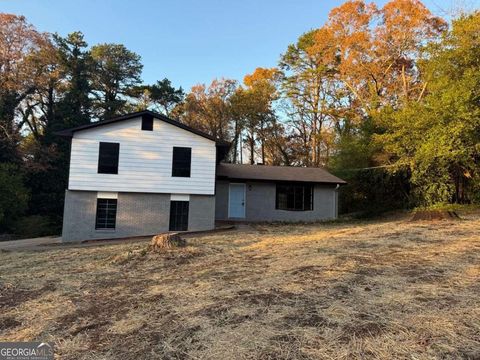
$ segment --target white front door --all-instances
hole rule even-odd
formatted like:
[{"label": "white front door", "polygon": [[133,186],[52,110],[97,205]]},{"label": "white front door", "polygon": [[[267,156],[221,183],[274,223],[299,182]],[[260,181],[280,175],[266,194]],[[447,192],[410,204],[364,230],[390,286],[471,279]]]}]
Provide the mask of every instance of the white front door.
[{"label": "white front door", "polygon": [[233,183],[229,185],[229,218],[245,218],[245,184],[237,184]]}]

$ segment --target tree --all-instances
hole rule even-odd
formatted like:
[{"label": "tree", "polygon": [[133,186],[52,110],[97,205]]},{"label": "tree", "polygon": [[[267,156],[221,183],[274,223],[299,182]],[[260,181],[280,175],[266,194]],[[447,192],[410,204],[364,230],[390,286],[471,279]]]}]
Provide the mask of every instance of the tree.
[{"label": "tree", "polygon": [[26,97],[34,92],[39,73],[30,60],[32,54],[36,52],[46,40],[45,36],[36,31],[34,27],[27,23],[26,19],[22,16],[0,13],[0,162],[20,162],[20,156],[18,148],[21,138],[20,132],[21,128],[15,121],[15,116],[19,105]]},{"label": "tree", "polygon": [[234,80],[224,79],[215,79],[207,88],[204,84],[193,86],[190,93],[186,97],[184,103],[176,110],[179,115],[180,120],[184,123],[207,133],[220,140],[226,141],[231,139],[232,128],[231,130],[232,117],[231,106],[229,101],[231,97],[235,92],[237,84]]},{"label": "tree", "polygon": [[430,44],[427,50],[428,55],[420,67],[428,81],[424,97],[415,102],[411,102],[399,110],[388,108],[382,113],[381,122],[386,132],[375,136],[389,154],[393,169],[406,168],[412,172],[412,181],[418,198],[423,205],[451,202],[468,202],[478,197],[480,146],[480,111],[477,103],[480,98],[480,73],[478,37],[480,30],[480,12],[476,12],[468,16],[464,16],[454,21],[451,31],[445,33],[440,42]]},{"label": "tree", "polygon": [[55,106],[60,90],[62,76],[60,66],[57,50],[48,36],[38,49],[29,55],[29,61],[32,68],[39,74],[35,80],[35,83],[31,93],[26,96],[19,105],[17,110],[18,118],[17,123],[19,128],[23,129],[27,128],[29,133],[35,140],[39,141],[44,137],[47,126],[53,122],[55,111]]},{"label": "tree", "polygon": [[171,81],[165,78],[152,85],[144,85],[134,88],[131,93],[136,97],[141,99],[139,108],[146,108],[151,107],[156,111],[165,115],[165,116],[169,116],[174,108],[184,100],[185,94],[181,86],[177,89],[171,85]]},{"label": "tree", "polygon": [[54,41],[53,52],[47,59],[52,59],[52,65],[56,60],[56,66],[49,65],[55,69],[48,86],[39,94],[36,108],[32,112],[31,119],[38,118],[40,126],[40,136],[36,137],[27,136],[23,142],[28,156],[25,163],[26,175],[26,183],[31,190],[32,194],[29,205],[29,213],[34,214],[48,215],[54,223],[60,223],[63,210],[64,189],[68,187],[68,167],[70,155],[70,141],[55,134],[56,131],[89,123],[92,111],[90,79],[92,68],[92,63],[86,43],[81,32],[74,32],[63,38],[58,35],[53,36]]},{"label": "tree", "polygon": [[445,21],[431,14],[429,10],[418,0],[397,0],[386,3],[383,8],[379,9],[373,4],[367,4],[359,0],[346,1],[339,7],[332,10],[325,28],[330,32],[332,37],[331,41],[336,44],[338,60],[336,78],[354,97],[356,106],[361,107],[357,113],[365,117],[370,115],[383,106],[389,105],[396,106],[399,102],[417,98],[422,91],[423,86],[416,64],[425,43],[437,39],[446,28]]},{"label": "tree", "polygon": [[447,25],[443,20],[432,15],[419,0],[392,0],[380,9],[361,0],[351,0],[332,10],[325,25],[302,35],[296,44],[290,45],[279,64],[284,72],[283,93],[287,103],[287,111],[295,131],[298,153],[302,164],[318,166],[327,164],[334,151],[331,141],[332,137],[342,143],[341,137],[350,138],[357,135],[362,122],[368,121],[386,106],[398,107],[404,103],[422,96],[424,85],[416,64],[425,43],[438,38]]},{"label": "tree", "polygon": [[0,164],[0,231],[5,231],[11,226],[13,221],[21,214],[24,212],[27,206],[28,196],[28,192],[23,183],[23,179],[19,170],[18,166],[10,164]]},{"label": "tree", "polygon": [[92,90],[90,82],[93,70],[93,60],[90,53],[87,49],[88,45],[85,41],[82,33],[77,31],[70,34],[63,38],[58,35],[54,36],[61,68],[63,83],[63,96],[57,105],[59,121],[52,127],[51,132],[56,131],[66,127],[73,127],[89,123],[92,115],[92,101],[90,97]]},{"label": "tree", "polygon": [[302,164],[307,165],[319,166],[321,162],[320,146],[322,129],[328,115],[327,103],[329,94],[329,79],[333,70],[331,64],[333,51],[327,47],[319,51],[312,51],[318,31],[329,34],[323,30],[313,30],[302,35],[296,43],[289,46],[285,54],[281,56],[280,67],[284,71],[283,94],[288,103],[287,112],[292,119],[292,125],[295,129],[301,145],[300,155]]},{"label": "tree", "polygon": [[140,56],[129,50],[124,45],[118,44],[102,44],[91,47],[91,54],[94,64],[94,70],[92,74],[92,85],[97,115],[100,119],[107,119],[123,113],[126,109],[127,102],[126,97],[130,94],[130,90],[135,86],[139,85],[141,81],[141,73],[143,66],[140,61]]},{"label": "tree", "polygon": [[[233,161],[237,162],[237,154],[238,150],[242,151],[242,147],[238,148],[238,141],[243,133],[249,152],[249,160],[250,164],[255,164],[256,155],[260,156],[262,164],[266,162],[266,140],[271,135],[279,136],[280,132],[284,128],[274,125],[276,118],[273,107],[273,103],[278,97],[277,85],[280,75],[279,71],[274,68],[269,69],[263,68],[258,68],[251,74],[244,77],[244,87],[239,87],[230,99],[234,121],[234,133],[233,142],[234,152]],[[257,155],[257,150],[258,144],[260,145],[260,150]],[[274,150],[270,155],[277,154]]]}]

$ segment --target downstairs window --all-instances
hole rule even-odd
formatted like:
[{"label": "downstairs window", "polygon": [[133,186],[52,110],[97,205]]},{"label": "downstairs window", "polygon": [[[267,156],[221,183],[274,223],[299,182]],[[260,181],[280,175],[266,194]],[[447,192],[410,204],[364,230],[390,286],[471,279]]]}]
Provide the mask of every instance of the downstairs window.
[{"label": "downstairs window", "polygon": [[310,184],[276,184],[276,209],[282,210],[301,211],[309,211],[313,210],[313,186]]},{"label": "downstairs window", "polygon": [[107,229],[111,230],[115,229],[116,223],[117,203],[117,199],[106,199],[98,198],[97,203],[96,220],[95,229],[99,230],[103,230]]},{"label": "downstairs window", "polygon": [[190,201],[170,201],[170,214],[169,231],[187,231],[188,229],[189,202]]}]

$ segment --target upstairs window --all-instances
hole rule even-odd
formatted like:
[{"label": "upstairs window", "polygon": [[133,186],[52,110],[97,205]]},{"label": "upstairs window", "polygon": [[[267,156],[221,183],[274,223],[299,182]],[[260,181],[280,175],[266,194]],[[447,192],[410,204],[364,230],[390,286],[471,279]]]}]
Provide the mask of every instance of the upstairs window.
[{"label": "upstairs window", "polygon": [[191,148],[183,147],[173,147],[172,174],[173,177],[190,177],[191,171]]},{"label": "upstairs window", "polygon": [[109,230],[115,229],[116,223],[117,203],[117,199],[106,199],[98,198],[97,203],[96,220],[95,229],[100,230],[110,229]]},{"label": "upstairs window", "polygon": [[276,209],[284,210],[299,211],[306,211],[313,210],[313,186],[309,184],[277,184],[276,189]]},{"label": "upstairs window", "polygon": [[153,131],[153,116],[147,114],[142,116],[142,122],[141,129],[145,131]]},{"label": "upstairs window", "polygon": [[100,142],[99,149],[98,173],[113,174],[118,174],[119,149],[119,143],[114,143]]}]

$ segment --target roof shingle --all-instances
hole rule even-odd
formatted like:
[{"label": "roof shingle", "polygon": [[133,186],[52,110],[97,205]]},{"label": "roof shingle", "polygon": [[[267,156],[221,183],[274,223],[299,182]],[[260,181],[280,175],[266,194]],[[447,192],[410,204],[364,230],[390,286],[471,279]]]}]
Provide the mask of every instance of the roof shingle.
[{"label": "roof shingle", "polygon": [[244,180],[280,181],[314,182],[317,183],[344,184],[347,182],[331,174],[323,168],[305,167],[283,166],[252,165],[220,163],[217,167],[217,177],[220,178]]}]

